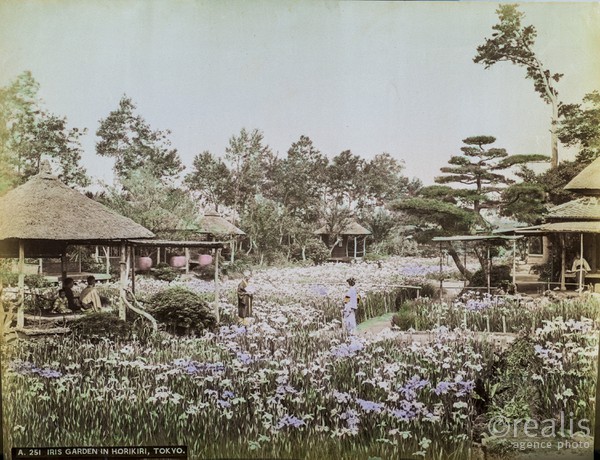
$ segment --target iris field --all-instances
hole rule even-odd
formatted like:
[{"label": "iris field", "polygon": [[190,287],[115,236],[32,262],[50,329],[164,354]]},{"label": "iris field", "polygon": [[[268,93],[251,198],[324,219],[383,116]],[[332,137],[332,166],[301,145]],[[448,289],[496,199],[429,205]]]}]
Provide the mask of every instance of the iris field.
[{"label": "iris field", "polygon": [[[354,275],[367,298],[361,316],[366,318],[397,309],[397,285],[422,283],[437,268],[431,262],[392,258],[380,268],[374,263],[266,270],[255,274],[255,322],[247,326],[235,325],[234,280],[225,283],[220,301],[226,324],[199,337],[176,337],[140,328],[132,340],[85,339],[69,336],[20,341],[10,347],[4,382],[5,439],[10,446],[189,445],[191,458],[220,458],[393,459],[402,458],[455,459],[476,458],[476,450],[489,439],[488,421],[494,417],[556,419],[562,412],[593,423],[598,323],[595,317],[598,305],[594,299],[548,302],[467,297],[446,303],[424,298],[412,302],[420,322],[418,329],[431,331],[431,342],[400,344],[393,333],[347,335],[341,330],[339,308],[346,278]],[[520,337],[506,350],[496,349],[489,343],[477,339],[473,331],[500,330],[503,322]],[[143,297],[164,288],[166,283],[140,278],[138,289]],[[179,282],[198,292],[209,292],[212,284],[199,281]]]}]

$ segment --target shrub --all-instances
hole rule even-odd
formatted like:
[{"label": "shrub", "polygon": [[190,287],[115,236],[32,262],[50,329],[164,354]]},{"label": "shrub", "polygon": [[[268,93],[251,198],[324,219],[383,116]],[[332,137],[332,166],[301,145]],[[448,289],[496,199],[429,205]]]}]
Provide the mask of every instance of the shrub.
[{"label": "shrub", "polygon": [[313,261],[314,264],[317,265],[321,264],[328,260],[330,256],[330,251],[324,243],[320,240],[315,239],[309,241],[306,246],[306,257]]},{"label": "shrub", "polygon": [[44,276],[37,274],[32,274],[30,275],[26,275],[24,280],[26,285],[30,288],[42,288],[50,286],[50,284],[44,277]]},{"label": "shrub", "polygon": [[152,270],[152,274],[156,279],[165,281],[169,282],[173,281],[178,278],[179,274],[178,272],[167,264],[163,262],[163,263],[158,264],[156,268]]},{"label": "shrub", "polygon": [[204,329],[213,327],[216,323],[209,306],[208,302],[197,294],[187,289],[180,287],[175,287],[161,291],[150,298],[148,311],[160,322],[165,324],[170,332],[181,334],[186,334],[192,332],[198,332]]},{"label": "shrub", "polygon": [[[497,266],[493,266],[490,274],[490,278],[491,286],[500,286],[504,285],[509,282],[510,285],[512,279],[511,274],[511,267],[507,265],[499,265]],[[474,273],[470,281],[469,285],[476,287],[483,287],[487,286],[487,277],[485,271],[480,269]]]},{"label": "shrub", "polygon": [[401,310],[392,317],[392,326],[395,326],[405,331],[411,328],[415,328],[416,316],[417,318],[416,312],[408,306],[404,306]]},{"label": "shrub", "polygon": [[112,313],[104,312],[87,313],[81,318],[70,323],[71,332],[79,337],[87,339],[97,339],[105,337],[115,340],[126,340],[130,337],[131,331],[131,325],[120,319]]}]

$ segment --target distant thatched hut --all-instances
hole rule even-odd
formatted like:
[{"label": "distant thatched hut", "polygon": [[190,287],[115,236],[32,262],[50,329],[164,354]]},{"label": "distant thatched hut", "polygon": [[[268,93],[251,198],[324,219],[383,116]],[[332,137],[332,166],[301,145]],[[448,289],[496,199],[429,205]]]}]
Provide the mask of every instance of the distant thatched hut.
[{"label": "distant thatched hut", "polygon": [[[45,170],[22,185],[11,190],[0,198],[0,257],[9,258],[19,258],[19,284],[21,295],[21,306],[18,317],[18,325],[23,326],[23,294],[24,278],[23,269],[25,257],[61,257],[64,263],[67,245],[121,245],[122,260],[125,260],[126,239],[147,239],[155,237],[152,232],[128,218],[122,216],[80,193],[66,186],[51,174],[48,164]],[[66,274],[63,270],[63,279]]]},{"label": "distant thatched hut", "polygon": [[369,230],[359,224],[355,221],[350,221],[342,228],[330,228],[326,225],[318,229],[313,233],[319,236],[331,251],[331,259],[336,260],[347,260],[357,258],[362,258],[366,253],[366,239],[371,233]]}]

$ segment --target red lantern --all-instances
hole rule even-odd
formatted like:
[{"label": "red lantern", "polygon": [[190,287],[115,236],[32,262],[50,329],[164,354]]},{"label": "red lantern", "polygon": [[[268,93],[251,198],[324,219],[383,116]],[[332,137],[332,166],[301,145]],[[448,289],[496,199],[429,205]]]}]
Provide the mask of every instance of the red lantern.
[{"label": "red lantern", "polygon": [[172,256],[170,259],[170,266],[174,268],[182,268],[186,266],[186,257],[184,256]]},{"label": "red lantern", "polygon": [[199,262],[200,266],[206,266],[212,264],[213,258],[211,255],[205,254],[201,254],[199,257]]},{"label": "red lantern", "polygon": [[149,257],[142,256],[137,259],[137,266],[140,271],[148,271],[152,267],[153,263],[152,259]]}]

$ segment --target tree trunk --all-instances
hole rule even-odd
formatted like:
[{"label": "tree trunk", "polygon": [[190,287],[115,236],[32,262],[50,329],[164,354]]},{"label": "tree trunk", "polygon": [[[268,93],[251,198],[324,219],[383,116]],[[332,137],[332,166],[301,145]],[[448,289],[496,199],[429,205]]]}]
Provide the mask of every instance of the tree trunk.
[{"label": "tree trunk", "polygon": [[459,255],[454,247],[451,242],[447,242],[447,247],[448,253],[452,258],[456,266],[462,275],[468,280],[471,280],[472,274],[466,267],[463,263]]},{"label": "tree trunk", "polygon": [[551,168],[553,169],[558,166],[558,137],[556,132],[558,120],[558,109],[556,101],[554,97],[551,101],[552,108],[551,133]]},{"label": "tree trunk", "polygon": [[302,247],[302,260],[305,261],[306,261],[306,247],[304,244]]}]

